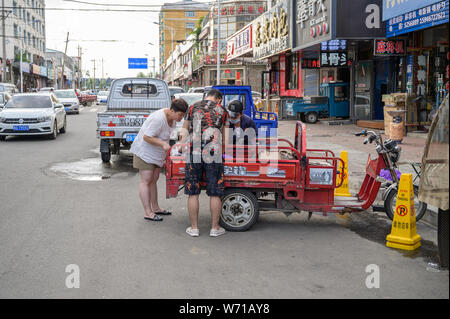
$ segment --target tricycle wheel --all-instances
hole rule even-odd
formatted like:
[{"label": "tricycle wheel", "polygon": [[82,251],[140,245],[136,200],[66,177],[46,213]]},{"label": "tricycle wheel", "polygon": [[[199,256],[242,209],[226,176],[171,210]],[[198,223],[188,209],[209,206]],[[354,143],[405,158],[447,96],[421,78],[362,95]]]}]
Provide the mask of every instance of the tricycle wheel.
[{"label": "tricycle wheel", "polygon": [[[392,188],[387,195],[385,200],[384,202],[384,206],[386,214],[392,221],[393,219],[396,206],[397,196],[398,191],[396,188]],[[427,210],[427,204],[422,202],[418,201],[418,186],[414,185],[414,187],[413,185],[415,197],[414,195],[414,203],[415,209],[416,221],[419,221],[425,214]]]},{"label": "tricycle wheel", "polygon": [[252,227],[257,222],[259,215],[259,207],[257,199],[253,193],[243,189],[227,189],[222,199],[222,213],[220,219],[220,225],[228,231],[241,232],[246,231]]},{"label": "tricycle wheel", "polygon": [[315,112],[311,112],[307,114],[306,115],[306,122],[312,124],[316,123],[318,120],[318,114]]}]

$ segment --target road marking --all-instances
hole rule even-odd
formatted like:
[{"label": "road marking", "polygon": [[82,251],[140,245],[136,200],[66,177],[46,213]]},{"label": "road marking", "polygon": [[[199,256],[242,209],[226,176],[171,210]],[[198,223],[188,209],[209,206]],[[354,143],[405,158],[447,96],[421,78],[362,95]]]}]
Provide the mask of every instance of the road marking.
[{"label": "road marking", "polygon": [[90,112],[97,112],[97,108],[93,108],[95,109],[91,109]]}]

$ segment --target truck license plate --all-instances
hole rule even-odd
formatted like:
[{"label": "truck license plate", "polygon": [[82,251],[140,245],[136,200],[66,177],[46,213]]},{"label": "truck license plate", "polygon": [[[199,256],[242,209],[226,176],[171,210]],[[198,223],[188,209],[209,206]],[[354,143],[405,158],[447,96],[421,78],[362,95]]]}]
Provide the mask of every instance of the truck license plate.
[{"label": "truck license plate", "polygon": [[135,139],[137,135],[135,134],[127,134],[126,137],[126,141],[129,142],[134,142]]}]

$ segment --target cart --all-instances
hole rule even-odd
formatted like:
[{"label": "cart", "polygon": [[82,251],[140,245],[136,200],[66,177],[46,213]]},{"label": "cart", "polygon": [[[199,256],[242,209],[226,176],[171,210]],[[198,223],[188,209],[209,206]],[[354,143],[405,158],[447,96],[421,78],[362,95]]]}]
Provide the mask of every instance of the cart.
[{"label": "cart", "polygon": [[[366,174],[359,192],[352,197],[334,197],[335,189],[341,186],[344,177],[338,185],[338,174],[344,174],[344,169],[339,170],[339,163],[344,167],[345,163],[330,150],[308,149],[306,139],[306,127],[304,123],[296,122],[294,146],[290,141],[283,139],[259,139],[257,148],[253,146],[228,146],[224,148],[233,148],[238,155],[230,161],[224,161],[224,173],[225,193],[222,199],[222,212],[220,220],[220,225],[229,231],[247,231],[257,222],[260,211],[278,211],[287,214],[298,212],[321,213],[325,216],[330,213],[343,213],[361,212],[371,207],[376,198],[382,182],[378,177],[381,170],[386,167],[386,158],[383,152],[379,152],[378,158],[373,160],[369,157],[366,167]],[[183,187],[185,174],[185,156],[168,156],[166,164],[166,198],[174,198]],[[371,136],[370,142],[382,140]]]}]

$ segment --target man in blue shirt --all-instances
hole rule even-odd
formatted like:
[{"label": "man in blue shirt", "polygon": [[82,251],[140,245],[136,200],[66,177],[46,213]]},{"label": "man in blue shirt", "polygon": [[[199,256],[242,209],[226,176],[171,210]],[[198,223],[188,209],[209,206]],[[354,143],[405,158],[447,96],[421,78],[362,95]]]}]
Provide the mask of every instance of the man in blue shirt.
[{"label": "man in blue shirt", "polygon": [[[238,143],[241,145],[249,145],[255,144],[255,140],[258,134],[256,125],[254,121],[248,116],[243,114],[243,104],[238,100],[234,100],[228,105],[228,109],[230,125],[230,129],[233,129],[233,144],[236,144],[237,139],[244,137],[244,144]],[[253,129],[253,132],[246,131],[249,129]],[[249,138],[251,139],[249,142]]]}]

